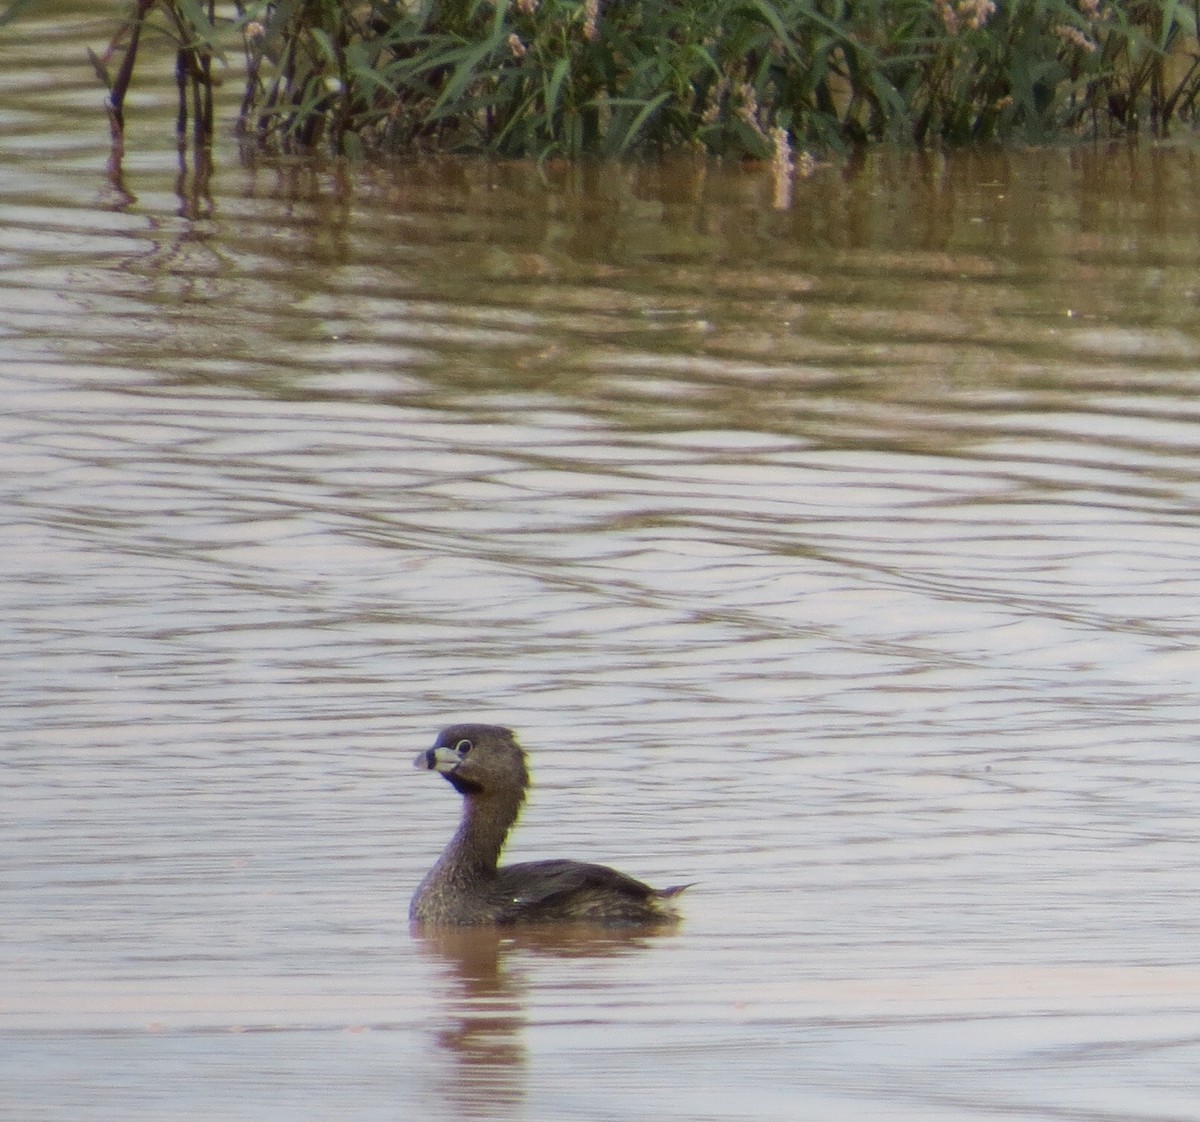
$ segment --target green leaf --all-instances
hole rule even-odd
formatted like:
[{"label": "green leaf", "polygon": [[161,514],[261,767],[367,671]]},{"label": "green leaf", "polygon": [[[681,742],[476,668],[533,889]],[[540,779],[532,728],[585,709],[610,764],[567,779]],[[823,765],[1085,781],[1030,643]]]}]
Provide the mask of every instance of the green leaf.
[{"label": "green leaf", "polygon": [[430,117],[438,115],[446,105],[459,99],[473,82],[478,81],[483,75],[483,70],[477,65],[489,56],[493,49],[491,42],[483,42],[463,51],[451,77],[430,113]]},{"label": "green leaf", "polygon": [[1177,29],[1179,6],[1178,0],[1165,0],[1162,8],[1158,47],[1159,51],[1165,51],[1172,35]]},{"label": "green leaf", "polygon": [[336,49],[329,35],[321,28],[314,27],[310,29],[311,37],[330,66],[336,73],[339,69],[339,63]]},{"label": "green leaf", "polygon": [[112,78],[106,63],[89,46],[86,50],[88,58],[91,63],[96,74],[102,84],[111,94],[113,83]]},{"label": "green leaf", "polygon": [[209,20],[206,12],[196,0],[170,0],[174,7],[181,26],[191,32],[187,46],[192,47],[202,47],[223,62],[225,60],[218,41],[217,31]]},{"label": "green leaf", "polygon": [[618,151],[623,154],[637,139],[643,127],[649,120],[670,97],[670,93],[664,92],[647,102],[628,127],[626,134]]},{"label": "green leaf", "polygon": [[566,57],[562,57],[557,62],[551,74],[550,80],[546,87],[546,114],[552,118],[557,111],[559,99],[563,84],[568,74],[570,67],[570,60]]},{"label": "green leaf", "polygon": [[395,97],[397,93],[396,88],[378,72],[370,68],[355,68],[352,72],[353,80],[362,91],[373,90],[387,97]]}]

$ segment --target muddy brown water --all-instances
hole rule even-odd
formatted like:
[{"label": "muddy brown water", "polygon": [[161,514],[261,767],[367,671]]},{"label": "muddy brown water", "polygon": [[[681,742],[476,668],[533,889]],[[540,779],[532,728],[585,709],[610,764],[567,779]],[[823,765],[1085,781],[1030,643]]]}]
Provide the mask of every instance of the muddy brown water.
[{"label": "muddy brown water", "polygon": [[[5,28],[0,125],[0,531],[3,726],[0,1119],[680,1120],[1193,1118],[1200,1096],[1197,692],[1200,614],[1200,151],[1188,142],[929,155],[883,151],[821,168],[777,211],[765,170],[686,163],[574,170],[429,159],[379,168],[246,160],[221,136],[210,181],[180,163],[170,137],[170,91],[147,76],[121,181],[105,175],[107,132],[82,54],[98,26],[78,18]],[[659,884],[694,880],[680,931],[658,936],[533,931],[415,938],[404,921],[407,897],[454,827],[457,796],[409,763],[443,723],[464,716],[512,723],[531,750],[537,785],[511,853],[604,860]]]}]

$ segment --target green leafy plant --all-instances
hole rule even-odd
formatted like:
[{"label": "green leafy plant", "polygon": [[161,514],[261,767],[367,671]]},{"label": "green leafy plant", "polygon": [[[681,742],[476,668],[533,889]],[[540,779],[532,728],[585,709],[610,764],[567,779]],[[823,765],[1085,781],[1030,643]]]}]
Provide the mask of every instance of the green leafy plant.
[{"label": "green leafy plant", "polygon": [[[1197,27],[1200,0],[481,0],[235,0],[220,21],[212,0],[135,0],[108,49],[93,59],[109,90],[115,135],[123,124],[123,103],[142,31],[152,27],[175,44],[182,130],[189,119],[202,131],[213,127],[211,67],[229,42],[239,37],[245,54],[245,85],[236,124],[241,135],[263,148],[289,151],[322,148],[349,154],[430,149],[538,157],[622,156],[680,149],[787,162],[794,147],[840,148],[880,140],[927,144],[1168,128],[1195,115],[1200,79]],[[0,15],[0,24],[34,7],[39,0],[14,0]]]}]

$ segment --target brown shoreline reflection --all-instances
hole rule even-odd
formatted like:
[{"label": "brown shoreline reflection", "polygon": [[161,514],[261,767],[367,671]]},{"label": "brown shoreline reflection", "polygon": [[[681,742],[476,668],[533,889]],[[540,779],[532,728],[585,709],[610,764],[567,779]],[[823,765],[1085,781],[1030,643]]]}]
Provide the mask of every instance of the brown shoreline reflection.
[{"label": "brown shoreline reflection", "polygon": [[437,1067],[433,1080],[442,1102],[453,1108],[457,1118],[490,1120],[523,1117],[527,1091],[528,1061],[524,1032],[528,1019],[528,999],[539,958],[585,958],[612,957],[637,952],[670,931],[655,932],[642,929],[609,929],[586,925],[558,924],[497,928],[412,928],[421,956],[435,966],[443,997],[440,1014],[430,1026],[433,1059]]}]

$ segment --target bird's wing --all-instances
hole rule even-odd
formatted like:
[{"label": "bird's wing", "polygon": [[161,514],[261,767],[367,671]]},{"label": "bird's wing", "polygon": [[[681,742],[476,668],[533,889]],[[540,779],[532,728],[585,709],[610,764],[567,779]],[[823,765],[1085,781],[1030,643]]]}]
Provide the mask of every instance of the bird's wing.
[{"label": "bird's wing", "polygon": [[562,859],[521,863],[499,869],[496,887],[503,896],[505,910],[501,919],[536,919],[539,911],[554,912],[572,895],[598,891],[623,896],[632,901],[645,901],[660,895],[656,890],[632,877],[601,865]]}]

